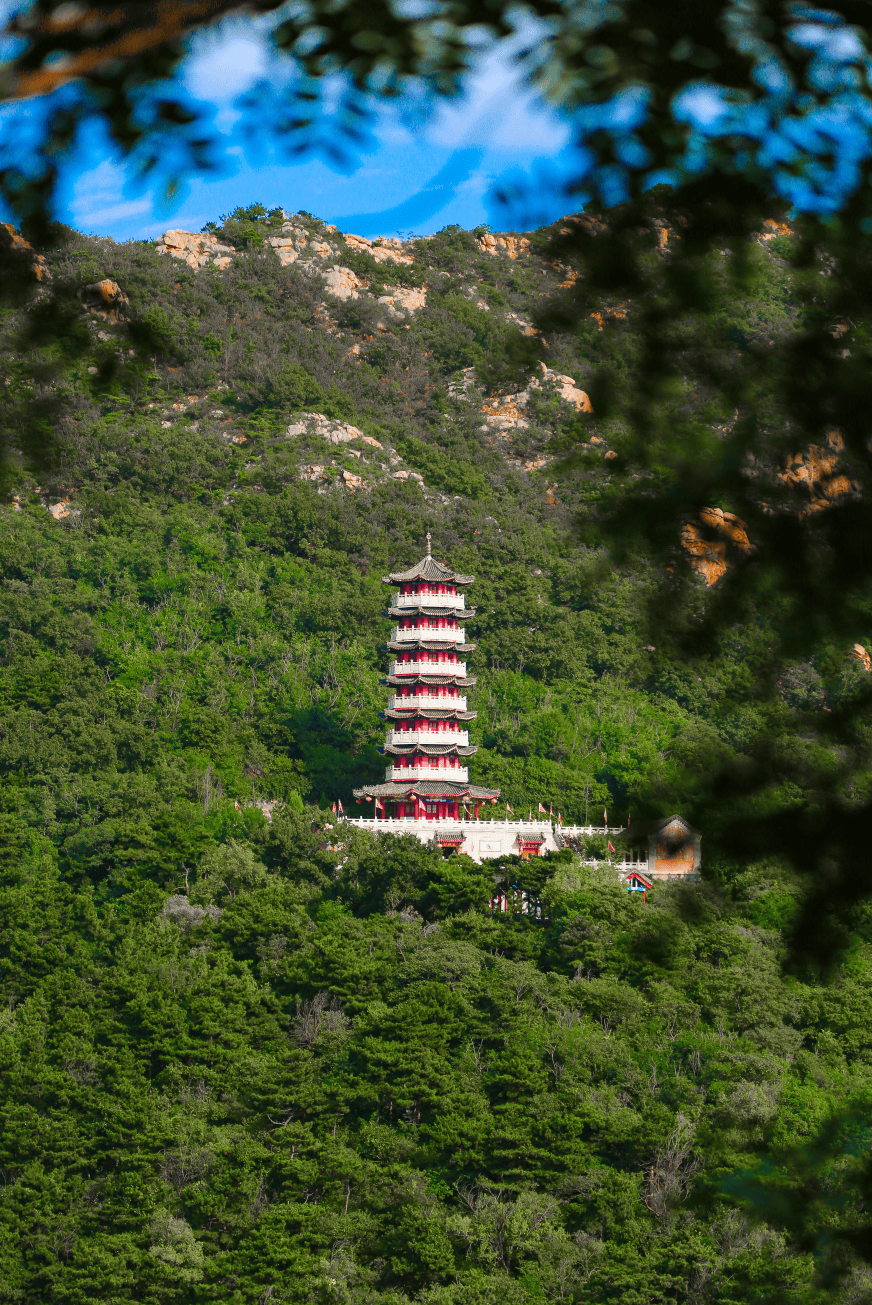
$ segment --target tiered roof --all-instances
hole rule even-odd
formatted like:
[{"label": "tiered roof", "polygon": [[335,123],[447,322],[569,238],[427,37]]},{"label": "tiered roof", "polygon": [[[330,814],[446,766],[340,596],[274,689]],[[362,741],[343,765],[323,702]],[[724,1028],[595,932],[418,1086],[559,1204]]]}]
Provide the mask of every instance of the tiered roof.
[{"label": "tiered roof", "polygon": [[389,708],[380,714],[380,718],[391,720],[406,720],[419,718],[433,721],[446,720],[471,721],[477,719],[477,712],[473,711],[444,708],[417,707]]},{"label": "tiered roof", "polygon": [[382,614],[392,619],[424,614],[431,616],[453,617],[460,622],[476,615],[476,608],[462,608],[450,606],[437,607],[426,603],[411,603],[407,605],[391,607]]},{"label": "tiered roof", "polygon": [[418,779],[413,781],[397,782],[387,782],[375,785],[368,785],[354,792],[373,796],[405,799],[411,796],[417,796],[423,799],[453,797],[483,801],[499,798],[500,789],[493,790],[462,783],[440,780]]},{"label": "tiered roof", "polygon": [[460,641],[444,640],[411,639],[392,641],[382,646],[383,650],[400,652],[418,650],[435,651],[474,652],[477,645]]},{"label": "tiered roof", "polygon": [[429,552],[416,566],[405,572],[391,573],[382,579],[385,584],[396,584],[407,583],[419,580],[458,585],[469,585],[474,583],[474,577],[460,574],[452,571],[446,566],[434,559]]},{"label": "tiered roof", "polygon": [[466,688],[474,687],[477,682],[475,678],[460,675],[429,674],[422,672],[417,672],[406,675],[388,675],[379,683],[394,686],[411,686],[415,685],[434,686],[452,685],[457,687]]},{"label": "tiered roof", "polygon": [[[435,595],[412,595],[407,595],[408,603],[393,605],[383,614],[390,619],[414,621],[410,640],[391,639],[384,647],[389,652],[460,653],[474,652],[475,646],[458,638],[438,639],[429,637],[431,628],[425,621],[417,625],[419,618],[443,617],[465,622],[476,610],[458,606]],[[459,779],[419,777],[407,780],[392,780],[354,790],[356,797],[407,799],[453,799],[478,803],[498,799],[500,790],[480,787]],[[393,687],[428,688],[451,686],[461,689],[472,688],[476,682],[474,677],[451,672],[452,663],[430,662],[425,656],[424,661],[433,671],[417,670],[406,675],[390,673],[379,682]],[[383,578],[386,584],[409,585],[417,582],[459,586],[473,584],[474,577],[458,573],[432,557],[428,533],[427,556],[410,570],[391,573]],[[391,721],[472,721],[478,713],[457,707],[418,704],[404,708],[401,697],[397,705],[382,712],[382,718]],[[477,752],[476,746],[449,741],[437,743],[415,742],[390,742],[386,741],[382,753],[398,757],[469,757]],[[403,668],[400,661],[394,671]]]},{"label": "tiered roof", "polygon": [[380,749],[383,753],[399,756],[406,756],[418,754],[429,756],[445,756],[449,755],[466,756],[476,755],[477,747],[473,745],[467,745],[456,743],[440,744],[424,743],[402,744],[386,744]]}]

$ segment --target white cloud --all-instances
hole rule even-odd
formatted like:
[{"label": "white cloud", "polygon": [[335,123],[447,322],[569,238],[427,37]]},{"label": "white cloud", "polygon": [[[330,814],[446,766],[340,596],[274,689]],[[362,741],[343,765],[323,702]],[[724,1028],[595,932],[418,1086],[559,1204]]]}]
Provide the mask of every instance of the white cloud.
[{"label": "white cloud", "polygon": [[248,26],[243,34],[237,24],[199,37],[184,65],[184,80],[187,89],[195,98],[219,104],[243,94],[251,85],[265,74],[269,61],[269,52],[256,27]]}]

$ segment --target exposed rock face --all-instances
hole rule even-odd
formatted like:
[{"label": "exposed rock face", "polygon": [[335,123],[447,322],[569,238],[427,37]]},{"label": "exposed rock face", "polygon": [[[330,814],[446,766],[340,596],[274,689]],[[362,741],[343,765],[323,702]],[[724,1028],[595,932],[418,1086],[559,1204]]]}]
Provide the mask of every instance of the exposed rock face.
[{"label": "exposed rock face", "polygon": [[379,297],[378,302],[387,306],[391,311],[393,316],[399,317],[419,310],[426,306],[426,288],[404,288],[398,287],[389,295]]},{"label": "exposed rock face", "polygon": [[77,295],[91,312],[107,321],[116,322],[126,317],[129,307],[129,300],[115,281],[105,278],[100,281],[80,288]]},{"label": "exposed rock face", "polygon": [[789,235],[793,234],[793,230],[788,224],[771,219],[765,219],[763,223],[763,232],[758,235],[758,240],[763,241],[770,241],[779,235]]},{"label": "exposed rock face", "polygon": [[181,230],[172,230],[166,232],[156,246],[157,252],[185,262],[192,268],[214,266],[222,269],[231,265],[231,256],[236,252],[232,247],[220,244],[213,233],[192,233]]},{"label": "exposed rock face", "polygon": [[310,257],[315,256],[323,258],[331,255],[335,251],[328,242],[314,238],[306,229],[290,221],[282,225],[280,236],[267,238],[269,245],[273,247],[282,265],[286,266],[296,261],[305,251]]},{"label": "exposed rock face", "polygon": [[286,435],[292,438],[305,432],[318,434],[334,445],[338,445],[358,441],[370,447],[381,450],[383,446],[380,442],[349,423],[338,421],[316,412],[308,412],[302,414],[298,421],[288,426]]},{"label": "exposed rock face", "polygon": [[71,507],[69,498],[65,498],[54,503],[46,505],[48,513],[57,521],[64,519],[75,514],[74,509]]},{"label": "exposed rock face", "polygon": [[359,291],[363,288],[362,283],[354,272],[350,269],[334,264],[332,268],[322,273],[326,286],[327,291],[336,298],[342,301],[359,298]]},{"label": "exposed rock face", "polygon": [[341,474],[344,485],[349,493],[353,493],[360,489],[364,489],[368,488],[363,478],[347,470],[343,470]]},{"label": "exposed rock face", "polygon": [[681,541],[693,569],[704,578],[708,586],[717,583],[738,558],[749,555],[754,549],[748,538],[746,524],[735,515],[718,508],[706,508],[701,511],[699,521],[686,523],[681,532]]},{"label": "exposed rock face", "polygon": [[810,445],[805,452],[794,455],[778,477],[782,482],[800,489],[808,495],[810,501],[799,515],[804,516],[823,510],[851,494],[859,492],[860,486],[847,475],[837,470],[844,447],[844,440],[839,430],[833,430],[826,436],[826,446]]},{"label": "exposed rock face", "polygon": [[412,264],[413,256],[405,251],[403,242],[395,238],[384,238],[378,237],[373,241],[351,234],[346,234],[345,239],[346,245],[356,251],[366,253],[380,263],[391,262],[406,264]]},{"label": "exposed rock face", "polygon": [[625,303],[614,307],[605,307],[590,314],[590,317],[595,320],[600,331],[604,329],[604,325],[607,320],[623,320],[627,319],[629,304]]},{"label": "exposed rock face", "polygon": [[51,279],[44,257],[36,252],[28,241],[9,223],[0,223],[0,248],[6,260],[26,270],[36,281],[45,282]]},{"label": "exposed rock face", "polygon": [[530,244],[529,238],[507,234],[485,233],[477,239],[480,247],[484,252],[494,255],[506,253],[510,259],[516,260],[520,255],[528,252]]},{"label": "exposed rock face", "polygon": [[515,394],[494,397],[483,404],[482,411],[488,429],[507,430],[514,428],[522,430],[530,427],[524,411],[533,392],[550,383],[564,401],[571,404],[580,412],[593,413],[593,408],[588,395],[576,385],[574,378],[553,371],[540,362],[541,377],[533,377],[525,389]]},{"label": "exposed rock face", "polygon": [[862,663],[863,667],[867,672],[872,671],[872,658],[866,649],[862,644],[854,643],[852,652],[854,659]]}]

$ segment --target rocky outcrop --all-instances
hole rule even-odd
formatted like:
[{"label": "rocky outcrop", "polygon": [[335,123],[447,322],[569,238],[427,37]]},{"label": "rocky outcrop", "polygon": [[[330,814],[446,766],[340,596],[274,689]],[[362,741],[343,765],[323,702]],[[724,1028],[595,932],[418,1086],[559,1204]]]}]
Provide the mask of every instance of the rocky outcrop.
[{"label": "rocky outcrop", "polygon": [[116,323],[127,316],[129,309],[129,299],[115,281],[107,278],[82,287],[77,291],[77,296],[84,304],[90,312],[106,321]]},{"label": "rocky outcrop", "polygon": [[572,405],[578,412],[593,413],[593,408],[589,396],[577,386],[573,377],[554,372],[540,362],[541,375],[533,377],[525,389],[517,393],[491,398],[484,403],[482,410],[486,428],[508,430],[514,428],[522,430],[530,427],[525,411],[533,393],[547,386],[553,387],[562,400]]},{"label": "rocky outcrop", "polygon": [[701,511],[698,522],[687,522],[681,530],[681,542],[693,570],[703,577],[708,586],[717,583],[736,561],[749,555],[754,549],[748,538],[746,524],[735,515],[718,508],[706,508]]},{"label": "rocky outcrop", "polygon": [[388,307],[393,317],[400,317],[416,312],[426,306],[426,288],[406,288],[398,287],[389,295],[379,297],[378,302]]},{"label": "rocky outcrop", "polygon": [[860,485],[839,469],[840,460],[845,447],[841,431],[833,430],[827,434],[825,445],[811,445],[803,452],[793,456],[778,476],[780,481],[799,490],[808,497],[809,503],[799,512],[802,517],[821,511],[860,491]]},{"label": "rocky outcrop", "polygon": [[614,307],[609,307],[605,306],[600,309],[590,313],[590,317],[597,322],[598,330],[602,331],[607,320],[627,320],[629,304],[625,303]]},{"label": "rocky outcrop", "polygon": [[332,444],[338,445],[357,441],[380,451],[383,447],[380,442],[349,423],[331,419],[323,414],[312,412],[307,412],[302,414],[298,420],[287,427],[286,435],[292,438],[305,433],[318,434]]},{"label": "rocky outcrop", "polygon": [[38,282],[48,282],[51,276],[43,256],[35,251],[33,247],[10,223],[0,223],[0,252],[4,260]]},{"label": "rocky outcrop", "polygon": [[856,642],[853,646],[852,653],[854,660],[859,661],[862,665],[865,671],[869,672],[872,671],[872,658],[869,653],[863,645]]},{"label": "rocky outcrop", "polygon": [[232,257],[236,252],[232,247],[221,244],[213,233],[192,233],[181,230],[166,231],[155,247],[157,252],[185,262],[194,269],[211,266],[223,269],[231,265]]},{"label": "rocky outcrop", "polygon": [[405,250],[404,242],[398,239],[378,237],[373,241],[351,234],[345,234],[345,244],[353,250],[367,254],[380,263],[393,262],[407,265],[413,263],[413,256]]},{"label": "rocky outcrop", "polygon": [[496,234],[488,232],[481,235],[478,239],[479,246],[483,252],[493,255],[505,253],[510,259],[515,260],[522,254],[529,252],[530,242],[528,238],[509,234]]},{"label": "rocky outcrop", "polygon": [[768,242],[780,235],[793,235],[793,229],[786,223],[777,221],[773,219],[765,219],[763,223],[763,231],[757,235],[757,239],[762,242]]},{"label": "rocky outcrop", "polygon": [[329,270],[322,272],[328,293],[340,301],[358,299],[363,284],[353,271],[335,263]]},{"label": "rocky outcrop", "polygon": [[[327,241],[316,238],[305,228],[287,221],[282,227],[280,235],[268,238],[268,243],[275,251],[283,267],[296,262],[304,253],[308,257],[326,258],[335,253],[335,249]],[[334,227],[326,230],[336,230]]]}]

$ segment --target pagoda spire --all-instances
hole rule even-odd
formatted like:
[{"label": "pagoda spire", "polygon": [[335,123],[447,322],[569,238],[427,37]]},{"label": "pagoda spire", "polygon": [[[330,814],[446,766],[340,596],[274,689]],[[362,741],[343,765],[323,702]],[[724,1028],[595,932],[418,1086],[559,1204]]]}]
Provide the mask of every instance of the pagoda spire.
[{"label": "pagoda spire", "polygon": [[386,584],[399,586],[386,615],[396,621],[385,650],[396,655],[383,682],[395,690],[383,715],[388,725],[383,752],[391,764],[386,767],[385,783],[354,790],[356,798],[376,801],[376,815],[390,813],[399,819],[459,820],[466,811],[499,798],[499,791],[471,786],[465,761],[477,752],[464,727],[477,716],[468,710],[465,690],[475,685],[475,679],[468,676],[465,658],[476,646],[467,643],[462,622],[475,613],[458,589],[473,583],[474,577],[455,572],[432,557],[432,535],[426,532],[426,556],[413,568],[383,577]]}]

